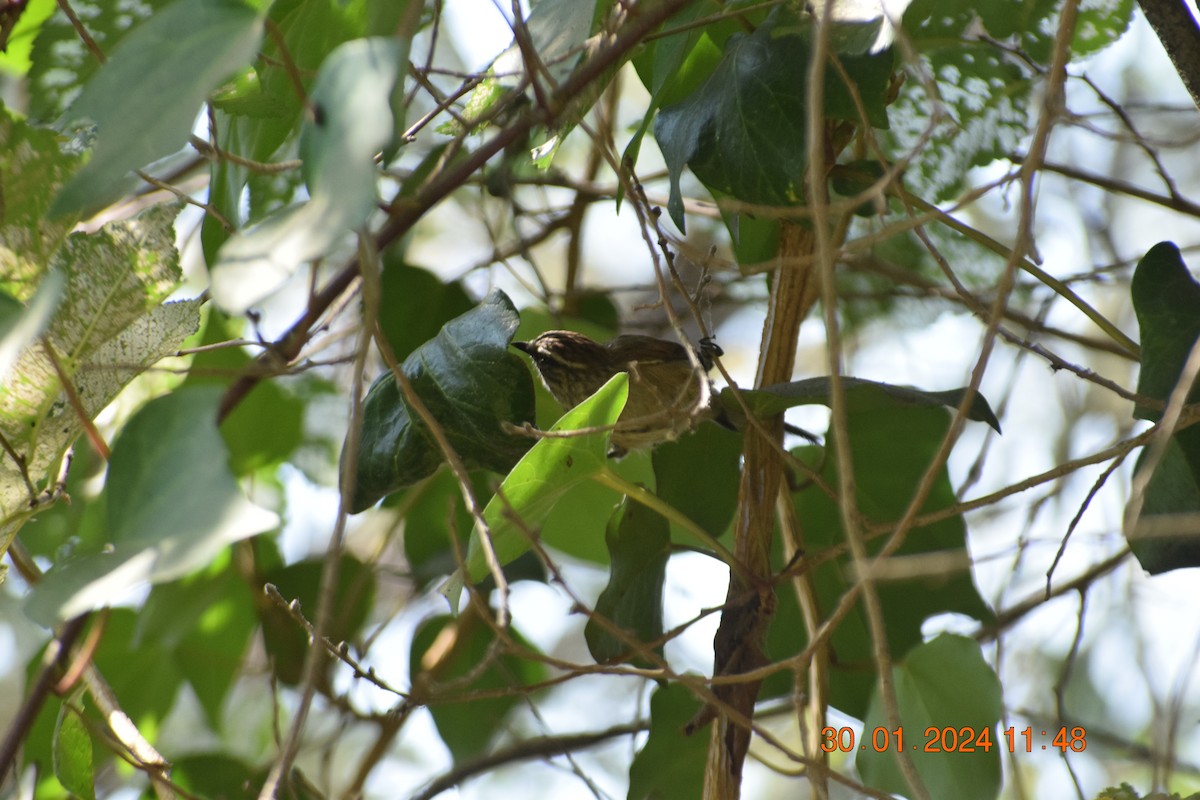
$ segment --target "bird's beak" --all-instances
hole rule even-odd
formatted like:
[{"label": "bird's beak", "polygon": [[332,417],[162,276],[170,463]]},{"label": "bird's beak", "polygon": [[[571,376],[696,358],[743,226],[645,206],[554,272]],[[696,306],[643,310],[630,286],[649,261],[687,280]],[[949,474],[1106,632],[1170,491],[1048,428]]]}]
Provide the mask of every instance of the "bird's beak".
[{"label": "bird's beak", "polygon": [[529,342],[519,341],[515,341],[510,344],[525,353],[532,356],[534,349]]}]

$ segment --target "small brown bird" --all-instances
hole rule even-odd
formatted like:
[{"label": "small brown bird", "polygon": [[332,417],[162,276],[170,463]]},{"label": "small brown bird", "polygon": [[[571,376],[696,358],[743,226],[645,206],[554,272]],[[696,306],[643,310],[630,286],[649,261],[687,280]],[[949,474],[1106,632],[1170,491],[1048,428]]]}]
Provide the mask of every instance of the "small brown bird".
[{"label": "small brown bird", "polygon": [[[513,342],[513,346],[530,355],[547,389],[565,409],[570,410],[590,396],[618,372],[627,372],[630,377],[627,403],[612,433],[609,456],[619,457],[630,451],[652,447],[662,442],[673,440],[696,425],[701,419],[716,418],[718,414],[706,376],[695,370],[687,350],[681,344],[644,335],[620,335],[603,345],[573,331],[554,330],[546,332],[527,342]],[[722,355],[720,348],[705,339],[695,354],[705,372],[712,367],[712,355]]]}]

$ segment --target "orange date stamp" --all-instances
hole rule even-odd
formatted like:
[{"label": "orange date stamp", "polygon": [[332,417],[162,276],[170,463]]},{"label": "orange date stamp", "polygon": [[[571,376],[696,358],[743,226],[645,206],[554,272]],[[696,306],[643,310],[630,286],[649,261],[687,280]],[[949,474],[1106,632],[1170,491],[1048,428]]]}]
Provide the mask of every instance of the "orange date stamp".
[{"label": "orange date stamp", "polygon": [[908,749],[928,753],[961,753],[990,752],[994,746],[1009,753],[1044,751],[1056,748],[1062,752],[1083,752],[1086,748],[1086,730],[1081,726],[1044,730],[1036,730],[1030,726],[1020,731],[1011,726],[1001,731],[993,739],[994,729],[966,726],[928,726],[920,737],[906,736],[904,727],[889,730],[879,726],[857,738],[853,727],[824,727],[821,733],[821,749],[825,752],[847,752],[870,749],[878,752]]}]

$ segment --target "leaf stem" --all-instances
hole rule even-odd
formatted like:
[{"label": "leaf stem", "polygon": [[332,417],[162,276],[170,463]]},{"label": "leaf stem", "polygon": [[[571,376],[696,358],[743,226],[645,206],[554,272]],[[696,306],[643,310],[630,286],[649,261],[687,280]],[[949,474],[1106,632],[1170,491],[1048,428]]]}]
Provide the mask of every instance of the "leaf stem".
[{"label": "leaf stem", "polygon": [[[1140,346],[1080,297],[1066,284],[1050,275],[1024,257],[1017,259],[1017,266],[1039,280],[1077,308],[1111,338],[1136,358],[1140,358]],[[897,186],[897,191],[904,201],[923,211],[934,215],[939,221],[975,242],[1007,259],[1012,257],[1012,251],[1001,243],[955,218],[949,214],[910,193],[902,187]]]}]

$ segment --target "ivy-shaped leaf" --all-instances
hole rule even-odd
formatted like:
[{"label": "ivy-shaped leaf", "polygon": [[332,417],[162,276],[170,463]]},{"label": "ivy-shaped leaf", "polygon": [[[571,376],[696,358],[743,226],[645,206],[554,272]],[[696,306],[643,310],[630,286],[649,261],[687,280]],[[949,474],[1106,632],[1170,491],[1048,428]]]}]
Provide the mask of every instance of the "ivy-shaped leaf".
[{"label": "ivy-shaped leaf", "polygon": [[[897,406],[958,408],[967,389],[930,391],[850,377],[843,377],[848,410],[853,412],[886,411]],[[742,399],[756,416],[769,417],[799,405],[814,404],[830,405],[831,401],[831,379],[827,376],[813,378],[765,387],[760,390],[741,390]],[[999,433],[1001,425],[983,395],[976,392],[967,411],[967,419],[986,423]],[[741,412],[740,405],[729,388],[721,392],[721,404],[736,421]]]},{"label": "ivy-shaped leaf", "polygon": [[[406,357],[401,368],[428,409],[441,425],[451,445],[468,465],[506,473],[530,447],[530,439],[502,431],[501,422],[520,424],[533,419],[533,389],[530,374],[518,356],[508,348],[519,321],[516,310],[503,292],[496,291],[477,307],[447,323],[437,335]],[[391,372],[382,374],[372,386],[364,402],[362,435],[355,470],[355,486],[352,510],[363,511],[384,496],[432,474],[444,457],[419,417],[407,406]]]},{"label": "ivy-shaped leaf", "polygon": [[[730,38],[723,58],[706,82],[683,101],[661,109],[654,130],[670,173],[669,211],[674,222],[683,230],[684,223],[680,176],[685,165],[711,189],[749,203],[792,206],[802,200],[807,153],[805,129],[806,81],[810,49],[807,22],[794,12],[780,8],[752,33]],[[871,56],[842,56],[842,64],[855,83],[871,126],[887,127],[885,96],[892,69],[891,51]],[[825,81],[826,112],[832,117],[859,121],[857,108],[836,69],[828,69]]]},{"label": "ivy-shaped leaf", "polygon": [[[904,515],[948,429],[951,413],[942,403],[957,404],[957,398],[936,400],[913,389],[898,395],[893,387],[865,382],[847,387],[847,422],[851,462],[855,470],[856,506],[865,520],[874,524],[895,523]],[[959,613],[984,621],[993,616],[964,567],[963,571],[880,582],[877,586],[885,616],[888,643],[893,652],[904,652],[921,641],[921,626],[927,618],[945,612]],[[853,567],[845,550],[839,503],[818,486],[808,484],[794,495],[798,517],[803,522],[803,549],[815,561],[810,573],[815,590],[818,614],[829,614],[852,584]],[[871,658],[870,633],[860,605],[839,624],[829,642],[837,661],[831,665],[830,702],[842,712],[861,718],[877,678],[868,666]],[[966,523],[960,513],[910,531],[896,556],[938,553],[966,556]],[[778,657],[801,650],[807,642],[804,623],[793,593],[779,593],[779,611],[768,635],[771,652]],[[830,447],[800,447],[795,454],[821,475],[825,484],[837,492],[839,445],[832,431]],[[952,507],[958,502],[945,465],[940,466],[920,513],[927,514]],[[774,696],[792,691],[791,680],[769,679],[763,693]],[[866,540],[868,554],[876,554],[888,537],[875,535]],[[782,399],[768,394],[773,402]]]}]

